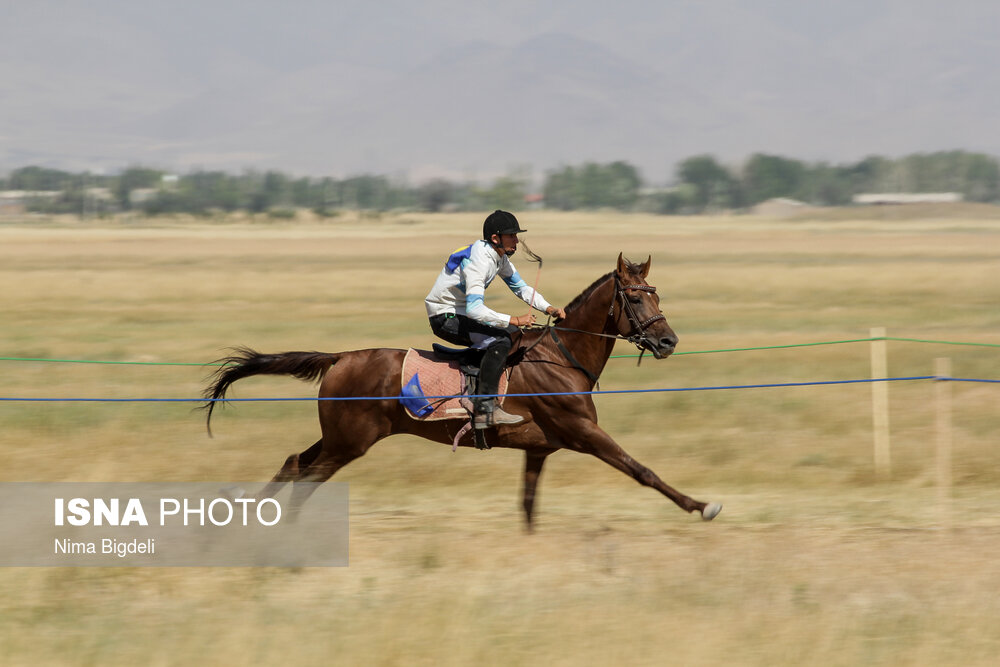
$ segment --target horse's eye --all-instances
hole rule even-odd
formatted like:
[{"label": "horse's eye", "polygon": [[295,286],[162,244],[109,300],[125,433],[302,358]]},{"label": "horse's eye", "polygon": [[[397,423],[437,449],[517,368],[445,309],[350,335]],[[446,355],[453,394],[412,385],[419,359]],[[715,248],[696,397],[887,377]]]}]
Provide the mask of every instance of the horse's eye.
[{"label": "horse's eye", "polygon": [[629,301],[634,304],[640,304],[641,302],[641,296],[637,295],[629,295],[628,298]]}]

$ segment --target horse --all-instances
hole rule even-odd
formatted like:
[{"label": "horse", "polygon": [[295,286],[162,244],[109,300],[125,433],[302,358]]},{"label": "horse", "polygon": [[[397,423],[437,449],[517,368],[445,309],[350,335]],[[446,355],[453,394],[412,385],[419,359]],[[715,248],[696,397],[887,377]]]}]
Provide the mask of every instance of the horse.
[{"label": "horse", "polygon": [[[661,312],[656,288],[647,282],[652,256],[640,265],[619,255],[616,268],[593,283],[565,307],[565,318],[552,326],[523,330],[509,359],[520,358],[511,368],[504,410],[524,417],[523,423],[492,427],[487,434],[491,446],[525,450],[522,503],[526,531],[533,532],[536,488],[547,457],[561,448],[592,455],[645,485],[654,488],[688,513],[699,512],[703,520],[710,521],[721,511],[721,504],[697,501],[664,483],[655,473],[628,455],[599,425],[591,393],[619,338],[629,340],[641,350],[661,360],[673,353],[679,340]],[[393,434],[410,434],[441,443],[453,443],[457,431],[453,420],[423,422],[408,415],[398,399],[401,391],[401,365],[407,350],[383,348],[338,352],[288,352],[264,355],[246,347],[221,361],[204,393],[207,427],[216,403],[224,401],[228,388],[239,379],[261,374],[288,375],[307,381],[320,381],[319,398],[377,397],[359,401],[318,400],[321,439],[303,451],[291,454],[257,498],[273,497],[287,482],[315,482],[310,484],[294,484],[289,508],[296,512],[316,487],[350,462],[364,455],[375,443]],[[469,447],[476,445],[469,433],[457,444]]]}]

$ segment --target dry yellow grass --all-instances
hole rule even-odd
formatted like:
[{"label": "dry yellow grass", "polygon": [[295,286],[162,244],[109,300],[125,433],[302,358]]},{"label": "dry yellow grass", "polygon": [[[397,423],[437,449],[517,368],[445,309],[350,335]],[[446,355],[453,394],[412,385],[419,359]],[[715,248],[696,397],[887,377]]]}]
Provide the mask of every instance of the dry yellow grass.
[{"label": "dry yellow grass", "polygon": [[[933,385],[925,382],[892,386],[893,480],[878,483],[872,474],[870,388],[864,385],[599,397],[602,423],[631,454],[687,493],[726,504],[718,520],[704,525],[598,461],[566,452],[552,456],[541,481],[537,535],[522,535],[518,506],[521,459],[516,451],[460,452],[403,437],[390,439],[336,476],[351,488],[351,566],[343,569],[10,569],[0,572],[0,654],[8,664],[516,664],[784,664],[987,665],[999,654],[1000,508],[997,467],[998,391],[993,385],[955,385],[955,495],[947,528],[933,485]],[[0,226],[1,356],[205,363],[237,343],[268,351],[430,344],[421,300],[446,252],[474,237],[481,215],[402,215],[269,224],[245,220],[213,225],[193,220],[92,224],[69,220]],[[547,260],[540,289],[555,303],[566,302],[612,266],[616,255],[654,259],[651,277],[685,351],[865,338],[871,326],[886,326],[892,336],[1000,343],[1000,221],[983,218],[773,221],[749,218],[676,218],[538,212],[523,215],[529,245]],[[242,404],[218,414],[213,441],[189,405],[0,404],[0,479],[7,481],[264,480],[288,454],[313,442],[318,429],[312,404]],[[605,390],[865,378],[869,348],[861,343],[764,351],[676,356],[664,362],[613,360],[601,382]],[[204,367],[53,364],[3,361],[3,396],[191,397],[201,392]],[[998,349],[890,343],[890,375],[928,375],[935,356],[951,356],[956,376],[1000,378]],[[254,378],[236,386],[237,396],[307,396],[315,388],[284,378]],[[513,311],[515,301],[491,289],[491,300]]]}]

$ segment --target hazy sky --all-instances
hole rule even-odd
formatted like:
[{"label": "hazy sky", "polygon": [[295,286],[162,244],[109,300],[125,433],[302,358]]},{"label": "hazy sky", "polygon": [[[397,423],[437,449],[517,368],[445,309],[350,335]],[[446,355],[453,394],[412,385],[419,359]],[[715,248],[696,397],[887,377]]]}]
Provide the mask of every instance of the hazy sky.
[{"label": "hazy sky", "polygon": [[1000,2],[887,0],[820,2],[775,0],[683,2],[476,2],[368,0],[264,2],[249,0],[61,2],[2,0],[0,33],[0,172],[28,164],[111,171],[134,164],[175,169],[281,169],[301,174],[341,176],[365,171],[422,178],[435,175],[485,178],[526,163],[536,172],[589,160],[633,162],[650,181],[668,181],[678,160],[702,152],[736,164],[757,150],[810,160],[853,161],[870,154],[894,155],[957,148],[1000,154],[997,126]]}]

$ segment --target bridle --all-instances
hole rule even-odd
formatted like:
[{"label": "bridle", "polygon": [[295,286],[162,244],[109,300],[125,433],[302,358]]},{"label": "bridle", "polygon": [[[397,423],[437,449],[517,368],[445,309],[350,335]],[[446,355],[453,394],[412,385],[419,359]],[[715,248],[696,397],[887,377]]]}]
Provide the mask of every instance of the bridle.
[{"label": "bridle", "polygon": [[622,309],[631,328],[628,335],[618,334],[610,334],[574,329],[548,324],[537,327],[544,329],[543,334],[524,350],[524,355],[541,341],[546,334],[550,335],[563,356],[576,368],[583,372],[593,384],[597,384],[599,377],[583,366],[562,343],[556,332],[563,331],[581,333],[594,336],[626,340],[635,345],[640,352],[637,365],[641,364],[642,357],[647,349],[646,344],[652,344],[646,334],[646,329],[657,321],[667,319],[660,313],[641,321],[626,294],[631,290],[638,290],[652,294],[656,294],[656,287],[646,284],[633,284],[623,285],[616,271],[614,275],[615,289],[608,311],[608,319],[614,319],[614,310],[616,302],[621,299]]},{"label": "bridle", "polygon": [[620,336],[635,345],[640,351],[640,363],[642,355],[646,350],[645,343],[650,343],[645,331],[652,324],[660,320],[665,320],[665,316],[661,312],[640,322],[632,303],[628,300],[627,292],[633,290],[643,291],[652,294],[656,294],[656,287],[646,284],[636,284],[622,285],[617,272],[614,274],[615,286],[615,294],[610,305],[608,314],[609,318],[614,318],[614,303],[620,298],[623,311],[631,328],[629,334]]}]

